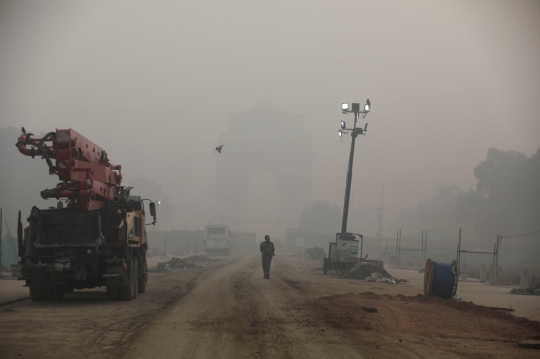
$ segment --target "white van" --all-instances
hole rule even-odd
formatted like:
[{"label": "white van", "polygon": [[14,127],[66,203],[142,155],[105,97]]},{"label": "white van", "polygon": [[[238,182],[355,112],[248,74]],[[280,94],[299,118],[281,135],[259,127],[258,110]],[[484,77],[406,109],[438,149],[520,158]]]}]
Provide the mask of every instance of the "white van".
[{"label": "white van", "polygon": [[230,242],[231,236],[229,227],[226,225],[207,225],[204,229],[204,249],[206,253],[211,254],[217,254],[230,255]]}]

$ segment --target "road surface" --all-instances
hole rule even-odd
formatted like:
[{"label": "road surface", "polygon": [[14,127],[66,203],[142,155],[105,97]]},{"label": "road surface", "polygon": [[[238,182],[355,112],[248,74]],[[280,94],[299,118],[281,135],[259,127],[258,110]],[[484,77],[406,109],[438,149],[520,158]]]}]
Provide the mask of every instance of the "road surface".
[{"label": "road surface", "polygon": [[274,257],[270,280],[262,279],[260,256],[254,254],[245,256],[235,255],[217,262],[203,263],[201,268],[151,274],[148,291],[132,302],[107,302],[104,290],[82,291],[69,295],[61,302],[34,303],[23,301],[0,307],[0,358],[36,357],[45,358],[256,358],[466,358],[473,357],[506,358],[511,357],[538,358],[538,351],[517,348],[517,342],[540,335],[540,323],[519,319],[508,314],[467,305],[456,306],[453,302],[417,296],[418,288],[407,284],[389,285],[322,276],[319,263],[292,257]]}]

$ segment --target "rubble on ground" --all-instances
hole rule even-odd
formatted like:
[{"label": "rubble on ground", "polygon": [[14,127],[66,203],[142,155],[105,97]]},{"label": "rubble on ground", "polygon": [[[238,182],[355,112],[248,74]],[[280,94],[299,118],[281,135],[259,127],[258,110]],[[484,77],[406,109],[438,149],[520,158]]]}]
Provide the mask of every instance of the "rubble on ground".
[{"label": "rubble on ground", "polygon": [[184,259],[173,257],[173,258],[166,262],[159,262],[156,268],[151,268],[150,267],[149,272],[167,272],[172,270],[173,269],[179,269],[192,268],[196,267],[195,263],[183,260]]},{"label": "rubble on ground", "polygon": [[528,287],[529,288],[521,289],[515,288],[510,291],[511,294],[526,295],[540,295],[540,282],[538,282],[534,284]]},{"label": "rubble on ground", "polygon": [[148,269],[149,272],[168,272],[174,269],[178,269],[195,268],[196,266],[195,262],[202,262],[219,261],[219,259],[212,259],[204,255],[194,255],[189,257],[183,258],[172,257],[168,262],[162,262],[158,263],[157,267]]},{"label": "rubble on ground", "polygon": [[364,280],[368,282],[384,283],[391,284],[403,283],[408,281],[404,279],[399,279],[393,278],[391,274],[386,271],[383,266],[370,262],[359,262],[353,267],[344,274],[345,278],[357,279]]},{"label": "rubble on ground", "polygon": [[201,255],[203,254],[199,255],[195,255],[184,258],[183,260],[187,262],[205,262],[218,261],[221,259],[213,259],[205,255]]},{"label": "rubble on ground", "polygon": [[376,264],[368,262],[359,262],[345,273],[344,277],[349,278],[366,280],[374,275],[375,275],[373,278],[378,277],[378,276],[374,274],[379,274],[382,276],[376,279],[385,278],[393,280],[395,279],[382,267]]},{"label": "rubble on ground", "polygon": [[370,282],[383,283],[392,284],[396,284],[396,280],[389,278],[384,277],[381,273],[373,273],[364,279],[366,280],[364,281]]}]

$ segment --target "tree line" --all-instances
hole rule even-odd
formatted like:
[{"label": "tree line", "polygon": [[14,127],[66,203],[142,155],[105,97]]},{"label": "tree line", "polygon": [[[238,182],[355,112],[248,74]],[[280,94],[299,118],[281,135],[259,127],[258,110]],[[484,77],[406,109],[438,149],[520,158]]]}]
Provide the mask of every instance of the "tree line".
[{"label": "tree line", "polygon": [[[533,232],[540,229],[540,148],[530,157],[521,152],[492,148],[488,150],[486,158],[473,169],[474,175],[477,180],[476,188],[465,191],[454,185],[443,185],[437,188],[434,195],[429,200],[419,203],[408,211],[403,211],[390,216],[384,225],[388,234],[388,228],[398,228],[408,235],[420,235],[422,230],[428,230],[431,239],[457,239],[458,229],[462,228],[467,238],[492,242],[497,234],[508,235]],[[318,201],[302,210],[299,229],[307,233],[323,233],[332,234],[339,230],[342,210],[323,201]]]}]

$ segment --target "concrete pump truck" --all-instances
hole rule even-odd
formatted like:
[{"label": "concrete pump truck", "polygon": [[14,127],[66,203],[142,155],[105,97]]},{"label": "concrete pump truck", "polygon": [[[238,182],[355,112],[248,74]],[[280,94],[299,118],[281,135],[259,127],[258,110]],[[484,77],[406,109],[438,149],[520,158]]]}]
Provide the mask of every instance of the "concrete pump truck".
[{"label": "concrete pump truck", "polygon": [[145,224],[146,213],[143,198],[129,194],[132,187],[121,186],[121,166],[110,164],[108,153],[72,129],[58,129],[40,138],[34,138],[23,129],[16,145],[21,154],[45,159],[51,175],[58,175],[60,182],[54,188],[42,190],[41,195],[42,199],[57,199],[57,205],[44,210],[33,207],[24,229],[19,211],[17,232],[21,271],[21,280],[25,280],[32,301],[59,300],[76,289],[92,288],[105,286],[109,300],[132,300],[145,291],[147,282],[147,265],[146,258],[147,246],[146,225],[156,223],[155,204],[149,200],[149,208],[154,222]]}]

